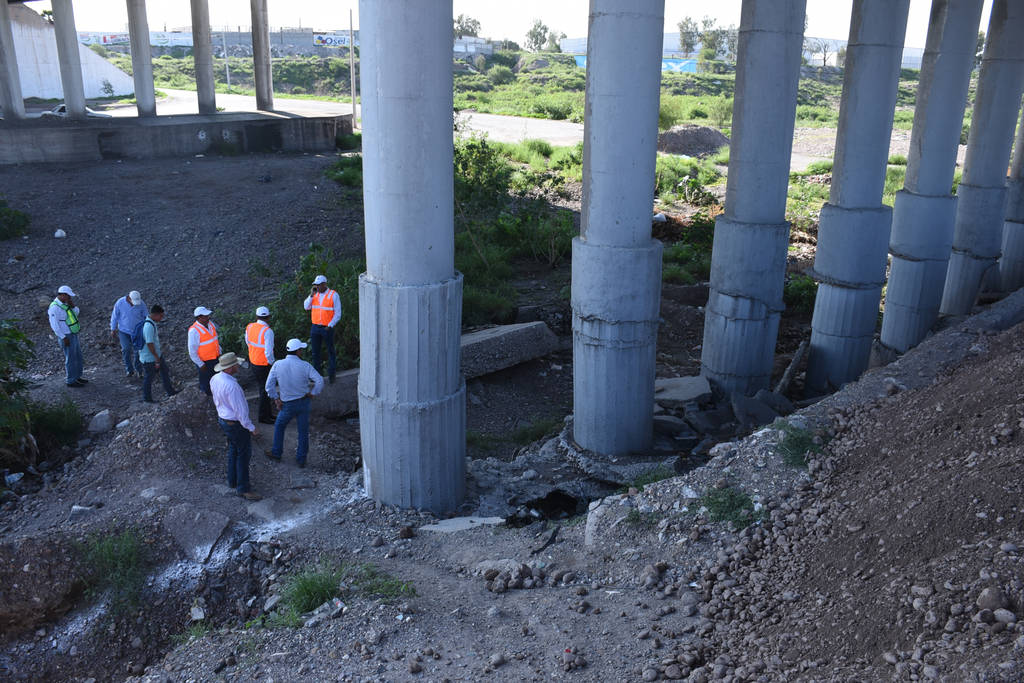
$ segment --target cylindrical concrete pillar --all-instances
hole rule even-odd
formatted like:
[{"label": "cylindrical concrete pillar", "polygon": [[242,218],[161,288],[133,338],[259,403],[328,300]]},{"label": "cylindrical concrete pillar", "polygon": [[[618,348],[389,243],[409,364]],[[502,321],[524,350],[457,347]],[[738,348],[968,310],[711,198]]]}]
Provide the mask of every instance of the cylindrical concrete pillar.
[{"label": "cylindrical concrete pillar", "polygon": [[25,115],[23,98],[8,5],[6,2],[0,2],[0,107],[3,111],[4,118],[8,121],[23,119]]},{"label": "cylindrical concrete pillar", "polygon": [[439,513],[452,512],[463,500],[465,489],[465,385],[459,370],[462,276],[454,271],[451,30],[452,0],[423,3],[400,0],[360,0],[362,54],[367,63],[361,74],[364,99],[363,172],[367,272],[360,278],[360,357],[359,392],[361,437],[366,488],[373,498],[384,503],[427,509]]},{"label": "cylindrical concrete pillar", "polygon": [[902,353],[919,343],[936,321],[952,243],[956,210],[956,197],[950,195],[966,98],[976,50],[976,36],[983,4],[982,0],[933,0],[931,16],[917,94],[914,122],[904,188],[896,195],[889,249],[892,258],[881,335],[881,344]]},{"label": "cylindrical concrete pillar", "polygon": [[1022,110],[1021,123],[1018,128],[1018,132],[1008,188],[1008,199],[1003,232],[1002,255],[1000,262],[1001,288],[1004,291],[1012,291],[1024,286],[1024,110]]},{"label": "cylindrical concrete pillar", "polygon": [[212,38],[207,0],[190,0],[192,21],[194,66],[197,89],[198,107],[200,114],[216,114],[215,82],[214,78],[212,52]]},{"label": "cylindrical concrete pillar", "polygon": [[1024,82],[1024,4],[1018,0],[993,0],[986,42],[976,94],[962,181],[958,188],[958,205],[953,244],[940,311],[948,316],[969,314],[986,280],[998,285],[997,261],[1000,255],[1006,202],[1006,175]]},{"label": "cylindrical concrete pillar", "polygon": [[83,78],[80,58],[78,37],[71,0],[52,0],[51,5],[53,13],[55,34],[65,106],[69,118],[82,119],[86,118],[86,107]]},{"label": "cylindrical concrete pillar", "polygon": [[806,382],[807,392],[818,395],[855,379],[867,368],[885,274],[892,213],[881,204],[910,0],[854,0],[845,68],[830,199],[821,210],[814,271],[819,284],[812,324]]},{"label": "cylindrical concrete pillar", "polygon": [[784,219],[802,47],[806,0],[744,0],[739,31],[730,159],[724,215],[717,218],[712,259],[710,293],[706,311],[701,371],[724,390],[751,394],[769,384],[781,310],[789,226]]},{"label": "cylindrical concrete pillar", "polygon": [[272,65],[270,49],[269,24],[267,0],[251,0],[251,8],[252,24],[251,33],[253,53],[255,89],[256,93],[257,109],[263,111],[273,111],[273,92]]},{"label": "cylindrical concrete pillar", "polygon": [[155,95],[148,24],[145,0],[127,0],[127,6],[134,86],[138,113],[139,117],[151,117],[156,115]]},{"label": "cylindrical concrete pillar", "polygon": [[653,437],[653,405],[657,324],[660,302],[661,244],[651,238],[652,191],[656,162],[661,68],[660,38],[664,23],[664,0],[590,0],[581,236],[573,243],[572,293],[574,364],[574,438],[580,446],[603,454],[618,455],[649,450]]}]

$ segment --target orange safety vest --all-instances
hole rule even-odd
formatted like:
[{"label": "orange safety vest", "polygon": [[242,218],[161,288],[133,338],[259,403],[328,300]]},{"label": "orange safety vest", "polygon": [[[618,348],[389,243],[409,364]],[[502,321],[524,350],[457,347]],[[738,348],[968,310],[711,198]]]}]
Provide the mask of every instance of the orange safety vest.
[{"label": "orange safety vest", "polygon": [[199,335],[199,345],[197,353],[200,359],[204,361],[217,360],[220,355],[220,350],[216,326],[211,321],[209,330],[197,321],[189,329],[196,329]]},{"label": "orange safety vest", "polygon": [[254,365],[265,366],[270,365],[266,353],[266,334],[270,329],[267,324],[260,322],[254,322],[247,325],[246,332],[246,341],[248,348],[248,354],[250,363]]},{"label": "orange safety vest", "polygon": [[311,306],[311,314],[312,324],[325,326],[331,323],[334,316],[334,299],[336,292],[331,289],[327,289],[324,293],[317,292],[312,295]]}]

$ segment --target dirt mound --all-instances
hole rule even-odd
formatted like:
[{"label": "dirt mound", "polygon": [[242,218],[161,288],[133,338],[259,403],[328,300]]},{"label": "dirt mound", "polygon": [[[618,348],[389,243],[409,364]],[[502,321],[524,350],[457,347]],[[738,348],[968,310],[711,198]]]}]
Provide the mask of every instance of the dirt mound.
[{"label": "dirt mound", "polygon": [[760,529],[740,545],[756,547],[747,566],[719,567],[743,591],[728,591],[721,573],[708,578],[705,611],[715,616],[715,645],[724,652],[756,645],[744,660],[765,663],[793,678],[882,680],[891,676],[949,680],[1020,680],[1022,669],[1024,586],[1020,570],[1024,540],[1024,513],[1018,505],[1024,488],[1024,463],[1020,458],[1024,411],[1020,389],[1024,376],[1024,344],[1019,326],[973,348],[977,354],[937,383],[915,392],[898,393],[873,405],[835,415],[840,429],[813,483],[771,512],[766,534]]},{"label": "dirt mound", "polygon": [[711,127],[688,124],[675,126],[659,134],[658,141],[658,150],[665,153],[685,155],[695,157],[702,157],[712,154],[722,147],[730,144],[730,139],[716,129]]}]

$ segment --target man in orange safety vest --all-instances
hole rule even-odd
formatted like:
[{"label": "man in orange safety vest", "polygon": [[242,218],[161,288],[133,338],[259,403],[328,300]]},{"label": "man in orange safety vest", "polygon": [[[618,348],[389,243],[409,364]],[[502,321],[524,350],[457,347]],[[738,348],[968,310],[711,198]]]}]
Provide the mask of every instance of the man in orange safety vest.
[{"label": "man in orange safety vest", "polygon": [[203,306],[199,306],[194,309],[195,321],[188,331],[188,348],[189,356],[198,368],[199,387],[206,395],[211,395],[210,380],[214,373],[214,369],[221,354],[216,325],[210,320],[211,310]]},{"label": "man in orange safety vest", "polygon": [[326,277],[322,274],[315,277],[309,296],[304,301],[304,309],[311,311],[311,330],[310,337],[312,349],[311,363],[318,373],[323,376],[321,352],[321,346],[326,345],[328,356],[328,378],[330,383],[334,383],[336,370],[336,355],[333,336],[335,327],[342,317],[342,307],[338,293],[328,287]]},{"label": "man in orange safety vest", "polygon": [[248,352],[248,359],[259,389],[259,413],[258,422],[265,424],[274,424],[275,418],[272,412],[270,399],[266,391],[265,386],[271,367],[275,361],[274,350],[274,333],[269,324],[270,312],[267,307],[261,306],[256,309],[257,320],[246,327],[245,335]]}]

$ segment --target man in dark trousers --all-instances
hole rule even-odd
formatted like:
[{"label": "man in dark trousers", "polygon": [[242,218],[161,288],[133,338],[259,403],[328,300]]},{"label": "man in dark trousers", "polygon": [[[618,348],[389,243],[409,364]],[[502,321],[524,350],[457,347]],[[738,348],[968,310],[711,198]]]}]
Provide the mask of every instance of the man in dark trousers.
[{"label": "man in dark trousers", "polygon": [[248,359],[259,389],[258,422],[265,424],[274,424],[275,417],[271,408],[271,402],[265,388],[266,381],[275,359],[274,354],[274,333],[269,324],[270,312],[267,307],[261,306],[256,311],[257,320],[246,327],[245,335],[248,352]]},{"label": "man in dark trousers", "polygon": [[322,274],[315,277],[309,296],[304,300],[304,308],[311,312],[311,328],[310,339],[312,347],[312,366],[323,376],[321,346],[326,345],[328,356],[328,378],[331,383],[335,381],[336,365],[336,356],[334,342],[334,328],[340,320],[342,313],[340,298],[337,292],[328,287],[326,277]]}]

